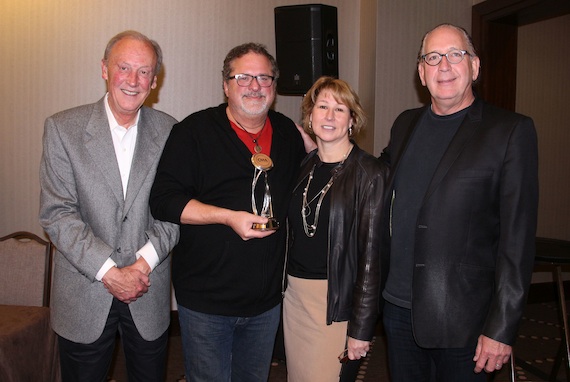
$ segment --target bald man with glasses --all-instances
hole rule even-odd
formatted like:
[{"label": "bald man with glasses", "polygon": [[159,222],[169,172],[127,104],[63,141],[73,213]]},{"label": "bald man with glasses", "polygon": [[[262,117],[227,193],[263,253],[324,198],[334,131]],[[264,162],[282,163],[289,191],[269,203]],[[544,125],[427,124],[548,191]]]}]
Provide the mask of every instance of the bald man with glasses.
[{"label": "bald man with glasses", "polygon": [[432,100],[428,106],[403,112],[394,123],[389,144],[380,157],[391,166],[386,218],[384,230],[385,236],[382,264],[384,287],[383,321],[387,336],[391,380],[402,382],[445,381],[486,381],[486,374],[498,370],[509,361],[530,283],[534,258],[538,195],[537,136],[531,118],[486,104],[474,94],[472,87],[480,72],[480,60],[465,29],[449,24],[442,24],[428,32],[423,39],[417,65],[421,82],[429,91]]}]

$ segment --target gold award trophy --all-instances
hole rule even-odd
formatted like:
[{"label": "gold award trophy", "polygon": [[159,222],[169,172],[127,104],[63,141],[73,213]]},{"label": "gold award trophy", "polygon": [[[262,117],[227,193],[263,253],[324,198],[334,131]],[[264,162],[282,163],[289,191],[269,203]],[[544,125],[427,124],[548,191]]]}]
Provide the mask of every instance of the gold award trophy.
[{"label": "gold award trophy", "polygon": [[[264,224],[260,223],[254,223],[252,227],[254,229],[263,231],[270,230],[275,230],[279,228],[279,223],[273,216],[272,201],[267,177],[267,173],[273,166],[271,158],[263,153],[257,153],[252,156],[251,160],[254,167],[254,175],[252,185],[251,199],[252,201],[252,210],[254,214],[268,218],[268,222]],[[255,197],[255,191],[258,180],[263,173],[264,177],[265,183],[265,188],[262,207],[260,212],[258,214]]]}]

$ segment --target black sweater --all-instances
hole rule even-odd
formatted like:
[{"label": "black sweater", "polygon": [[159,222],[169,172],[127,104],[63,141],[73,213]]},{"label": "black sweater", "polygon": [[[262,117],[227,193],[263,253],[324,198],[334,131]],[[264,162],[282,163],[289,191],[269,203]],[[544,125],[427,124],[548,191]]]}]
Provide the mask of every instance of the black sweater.
[{"label": "black sweater", "polygon": [[[285,230],[281,229],[267,238],[244,241],[228,226],[217,224],[207,225],[181,225],[180,241],[173,251],[173,280],[177,302],[184,307],[204,313],[234,316],[255,316],[273,307],[281,301],[281,281],[283,269],[285,240]],[[158,169],[150,200],[151,210],[155,218],[180,224],[181,213],[188,201],[196,199],[203,203],[231,209],[251,212],[251,187],[254,170],[251,160],[252,155],[231,127],[225,111],[227,104],[194,113],[174,126],[165,147]],[[302,140],[293,122],[282,114],[270,110],[269,116],[273,130],[271,156],[274,166],[268,173],[275,216],[283,228],[291,193],[301,161],[305,154]],[[263,186],[258,184],[257,191],[262,192]]]}]

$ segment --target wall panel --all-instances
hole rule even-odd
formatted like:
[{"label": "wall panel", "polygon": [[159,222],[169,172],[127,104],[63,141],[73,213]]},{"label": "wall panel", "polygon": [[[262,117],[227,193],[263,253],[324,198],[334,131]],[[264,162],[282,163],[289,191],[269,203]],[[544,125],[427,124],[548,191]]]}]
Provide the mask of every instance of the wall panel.
[{"label": "wall panel", "polygon": [[570,76],[568,72],[568,63],[570,59],[570,53],[567,48],[570,44],[570,15],[560,17],[520,27],[518,34],[518,56],[516,110],[533,118],[536,126],[539,144],[539,173],[540,191],[538,229],[537,235],[570,241],[570,151],[567,147],[570,143],[570,111],[567,94],[570,87]]},{"label": "wall panel", "polygon": [[451,0],[441,1],[407,0],[405,1],[378,1],[378,7],[376,53],[377,60],[376,69],[375,124],[374,151],[379,154],[389,141],[389,130],[396,117],[405,109],[419,107],[430,99],[426,89],[422,87],[418,79],[416,57],[423,35],[438,24],[446,22],[457,24],[470,31],[471,27],[471,9],[472,1],[455,1]]}]

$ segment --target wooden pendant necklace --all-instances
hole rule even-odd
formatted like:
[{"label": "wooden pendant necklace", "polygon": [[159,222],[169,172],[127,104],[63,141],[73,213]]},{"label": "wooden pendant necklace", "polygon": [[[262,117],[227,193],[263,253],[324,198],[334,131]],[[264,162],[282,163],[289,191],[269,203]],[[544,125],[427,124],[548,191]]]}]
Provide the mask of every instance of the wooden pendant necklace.
[{"label": "wooden pendant necklace", "polygon": [[260,132],[255,136],[246,130],[238,120],[234,118],[234,119],[240,128],[251,138],[253,143],[254,143],[254,149],[255,153],[259,153],[263,150],[259,143],[259,140],[263,132],[266,125],[265,121],[264,124]]}]

